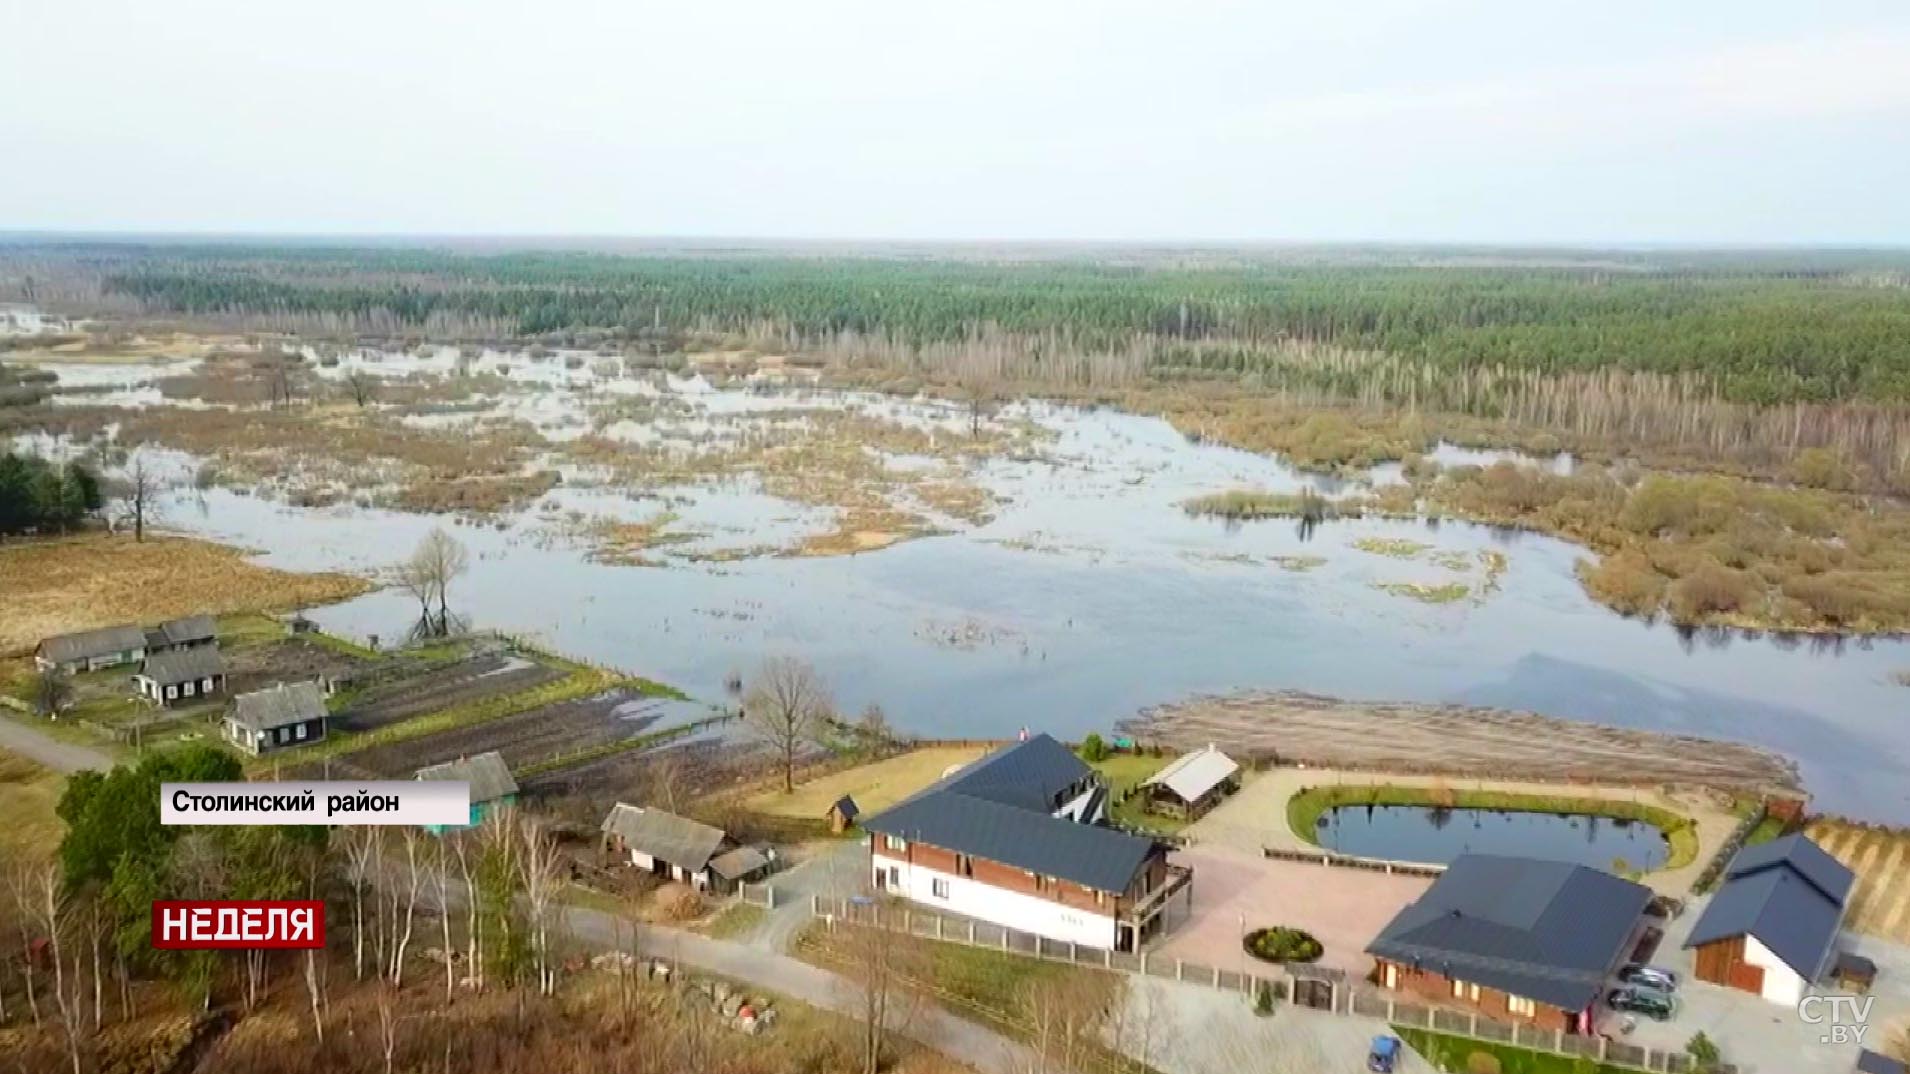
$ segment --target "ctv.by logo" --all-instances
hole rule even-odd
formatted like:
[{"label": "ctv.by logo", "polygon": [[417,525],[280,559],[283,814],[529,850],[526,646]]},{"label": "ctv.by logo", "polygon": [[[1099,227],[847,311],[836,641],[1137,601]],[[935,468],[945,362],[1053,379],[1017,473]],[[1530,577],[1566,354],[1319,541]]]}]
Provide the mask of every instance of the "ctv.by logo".
[{"label": "ctv.by logo", "polygon": [[1868,996],[1860,997],[1848,995],[1807,995],[1800,1000],[1797,1008],[1800,1019],[1806,1024],[1823,1027],[1824,1033],[1819,1037],[1821,1044],[1862,1044],[1868,1028],[1868,1018],[1875,998]]}]

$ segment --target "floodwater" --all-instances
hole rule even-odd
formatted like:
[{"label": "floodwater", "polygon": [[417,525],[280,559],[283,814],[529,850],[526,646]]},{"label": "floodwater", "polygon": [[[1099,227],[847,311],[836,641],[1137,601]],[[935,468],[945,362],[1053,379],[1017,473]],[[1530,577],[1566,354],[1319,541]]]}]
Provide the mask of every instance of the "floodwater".
[{"label": "floodwater", "polygon": [[1442,809],[1419,806],[1336,806],[1323,814],[1315,834],[1321,845],[1345,855],[1443,865],[1466,853],[1494,854],[1570,862],[1618,872],[1647,870],[1659,867],[1668,859],[1669,845],[1661,829],[1646,823],[1584,815],[1460,808]]},{"label": "floodwater", "polygon": [[[434,526],[446,526],[472,550],[472,569],[452,587],[451,603],[474,623],[541,637],[554,646],[722,701],[726,682],[772,654],[798,654],[821,669],[845,713],[876,702],[898,728],[929,734],[1006,737],[1025,727],[1070,736],[1101,730],[1149,705],[1242,688],[1290,688],[1355,699],[1448,702],[1528,709],[1554,716],[1753,742],[1796,757],[1819,810],[1910,824],[1910,691],[1890,678],[1910,664],[1906,642],[1753,637],[1722,631],[1692,635],[1619,617],[1588,599],[1572,573],[1584,550],[1554,539],[1450,522],[1335,521],[1306,534],[1288,520],[1235,524],[1185,515],[1182,500],[1235,487],[1341,492],[1345,481],[1300,474],[1270,457],[1189,441],[1161,420],[1112,412],[1035,404],[1012,407],[1001,417],[1037,421],[1054,435],[1037,453],[983,462],[974,476],[1002,501],[992,522],[846,557],[695,560],[696,544],[658,551],[664,568],[591,563],[588,548],[552,529],[550,519],[574,508],[638,520],[665,509],[663,499],[564,486],[524,513],[484,524],[352,507],[301,508],[220,489],[182,494],[166,511],[171,525],[260,550],[267,564],[375,573],[401,559]],[[967,412],[935,401],[718,390],[700,381],[621,378],[585,364],[515,362],[505,368],[527,391],[555,431],[567,398],[666,393],[695,401],[691,422],[801,406],[882,406],[892,418],[963,430]],[[817,512],[734,481],[677,495],[669,505],[728,547],[786,547],[793,535],[818,529]],[[385,590],[312,613],[325,627],[358,637],[397,638],[412,620],[409,597]],[[1469,584],[1469,598],[1436,605],[1375,588],[1380,584]],[[1357,539],[1407,538],[1431,549],[1406,561],[1355,548]],[[1489,590],[1480,552],[1503,552],[1507,566]],[[419,359],[379,361],[392,374],[417,371]],[[1453,463],[1487,457],[1447,449]],[[641,422],[615,433],[640,442]],[[449,366],[448,352],[423,364]]]}]

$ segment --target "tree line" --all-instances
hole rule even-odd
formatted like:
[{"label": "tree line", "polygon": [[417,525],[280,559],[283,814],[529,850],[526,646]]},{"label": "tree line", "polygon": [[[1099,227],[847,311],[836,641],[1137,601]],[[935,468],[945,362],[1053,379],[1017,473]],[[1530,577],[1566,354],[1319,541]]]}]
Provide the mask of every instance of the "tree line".
[{"label": "tree line", "polygon": [[57,464],[33,455],[8,452],[0,454],[0,537],[28,532],[64,532],[76,527],[104,506],[104,496],[99,478],[93,471],[78,463]]},{"label": "tree line", "polygon": [[1609,369],[1706,376],[1726,400],[1753,403],[1855,399],[1910,401],[1910,258],[1861,252],[1756,256],[1562,256],[1553,264],[1280,262],[1235,259],[1127,261],[1087,258],[1028,261],[959,259],[625,256],[571,252],[517,252],[483,255],[427,250],[109,247],[38,250],[36,266],[92,275],[108,305],[132,300],[150,314],[230,318],[325,317],[359,327],[508,326],[520,337],[599,331],[624,334],[705,329],[780,335],[794,345],[847,334],[882,337],[914,346],[964,340],[991,331],[1038,338],[1062,354],[1123,350],[1141,341],[1240,345],[1170,356],[1216,373],[1251,376],[1265,343],[1296,341],[1375,351],[1440,372],[1505,369],[1558,374]]}]

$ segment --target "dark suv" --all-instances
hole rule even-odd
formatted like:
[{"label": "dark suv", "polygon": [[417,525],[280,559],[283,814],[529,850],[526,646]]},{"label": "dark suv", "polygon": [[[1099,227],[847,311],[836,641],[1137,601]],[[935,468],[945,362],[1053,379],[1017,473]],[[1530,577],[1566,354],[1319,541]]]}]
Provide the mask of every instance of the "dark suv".
[{"label": "dark suv", "polygon": [[1612,1009],[1645,1015],[1659,1021],[1667,1021],[1675,1014],[1677,1006],[1676,1001],[1671,995],[1651,989],[1631,986],[1614,988],[1608,995],[1607,1002]]}]

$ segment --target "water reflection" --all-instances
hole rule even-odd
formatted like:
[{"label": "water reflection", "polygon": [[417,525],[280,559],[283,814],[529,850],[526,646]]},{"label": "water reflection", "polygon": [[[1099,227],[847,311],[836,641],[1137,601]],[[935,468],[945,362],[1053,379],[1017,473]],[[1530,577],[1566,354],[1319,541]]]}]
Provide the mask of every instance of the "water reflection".
[{"label": "water reflection", "polygon": [[1648,823],[1580,814],[1569,815],[1447,807],[1350,805],[1333,808],[1322,815],[1316,835],[1321,845],[1347,855],[1445,865],[1464,853],[1496,854],[1573,862],[1611,871],[1634,872],[1656,868],[1666,862],[1670,848],[1662,831]]}]

